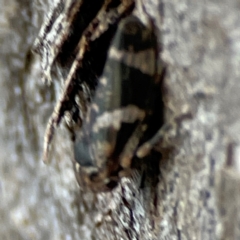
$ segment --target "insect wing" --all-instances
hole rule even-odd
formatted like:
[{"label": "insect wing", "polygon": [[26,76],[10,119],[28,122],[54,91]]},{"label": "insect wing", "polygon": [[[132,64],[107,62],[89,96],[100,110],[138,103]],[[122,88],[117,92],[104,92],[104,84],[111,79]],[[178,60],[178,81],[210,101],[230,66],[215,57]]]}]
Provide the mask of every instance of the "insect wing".
[{"label": "insect wing", "polygon": [[[155,80],[154,76],[156,72],[156,56],[155,47],[156,43],[155,38],[151,30],[145,27],[136,17],[131,16],[122,21],[113,40],[108,54],[108,58],[93,101],[89,108],[88,115],[78,136],[74,146],[75,159],[86,171],[97,174],[103,171],[105,177],[117,172],[119,168],[120,161],[119,157],[125,149],[136,130],[151,112],[152,108],[151,93]],[[138,141],[142,137],[138,130],[139,137],[137,135]],[[137,147],[138,142],[136,142],[135,147]],[[88,170],[93,168],[93,172]]]}]

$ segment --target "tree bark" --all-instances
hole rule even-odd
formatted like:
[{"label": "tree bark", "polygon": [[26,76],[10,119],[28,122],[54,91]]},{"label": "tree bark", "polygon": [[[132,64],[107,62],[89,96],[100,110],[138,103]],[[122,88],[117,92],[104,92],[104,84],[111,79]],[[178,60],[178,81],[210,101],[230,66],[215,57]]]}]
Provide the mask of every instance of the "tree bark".
[{"label": "tree bark", "polygon": [[[72,168],[71,160],[73,156],[71,142],[64,127],[58,131],[54,140],[51,166],[45,166],[41,160],[43,137],[47,121],[61,90],[52,87],[44,86],[40,79],[41,72],[39,59],[31,54],[31,48],[49,5],[36,0],[10,1],[0,0],[0,72],[1,116],[0,127],[1,133],[0,146],[1,150],[0,187],[1,202],[0,207],[0,239],[7,239],[189,239],[240,239],[240,219],[239,215],[240,201],[240,133],[240,73],[239,69],[240,49],[239,43],[240,31],[240,3],[235,0],[203,1],[143,0],[147,12],[153,20],[162,50],[159,55],[166,66],[166,75],[163,82],[163,92],[165,125],[175,120],[175,128],[165,133],[163,155],[159,165],[159,173],[157,185],[151,178],[151,166],[146,176],[144,187],[139,187],[142,180],[141,172],[137,171],[133,178],[123,178],[117,188],[110,192],[96,194],[80,191],[76,183]],[[185,118],[186,112],[189,117]]]}]

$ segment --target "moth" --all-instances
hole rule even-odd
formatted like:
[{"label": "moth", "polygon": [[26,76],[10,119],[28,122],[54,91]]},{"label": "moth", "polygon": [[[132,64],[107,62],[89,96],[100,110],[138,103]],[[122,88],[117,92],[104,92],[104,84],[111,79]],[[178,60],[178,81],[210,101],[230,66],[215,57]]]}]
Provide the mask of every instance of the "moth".
[{"label": "moth", "polygon": [[162,124],[162,118],[161,109],[162,105],[158,61],[157,41],[152,28],[145,27],[138,18],[134,16],[130,16],[122,20],[112,41],[103,73],[99,80],[99,84],[83,125],[77,136],[74,146],[75,163],[75,170],[77,179],[80,185],[88,187],[93,191],[105,191],[110,190],[118,184],[120,178],[128,173],[132,163],[133,158],[137,158],[137,152],[141,144],[149,140],[155,134]]},{"label": "moth", "polygon": [[51,85],[52,80],[51,76],[52,70],[57,69],[62,83],[63,89],[62,93],[49,120],[45,135],[43,160],[48,163],[50,149],[55,130],[64,117],[71,133],[74,144],[74,168],[77,180],[81,186],[85,186],[93,191],[106,191],[114,188],[121,177],[129,172],[133,160],[144,157],[153,145],[152,138],[162,124],[162,105],[160,81],[164,71],[158,60],[158,52],[157,41],[152,24],[145,25],[132,13],[138,1],[130,0],[58,0],[54,8],[52,8],[34,44],[34,51],[41,55],[42,59],[43,81]]}]

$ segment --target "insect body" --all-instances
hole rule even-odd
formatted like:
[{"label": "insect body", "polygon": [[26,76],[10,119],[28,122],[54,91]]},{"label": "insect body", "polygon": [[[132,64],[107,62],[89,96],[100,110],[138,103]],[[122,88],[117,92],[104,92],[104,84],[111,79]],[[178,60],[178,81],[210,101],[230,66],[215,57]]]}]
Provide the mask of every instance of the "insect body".
[{"label": "insect body", "polygon": [[75,167],[77,178],[81,186],[85,185],[94,191],[100,191],[109,190],[116,186],[121,175],[125,173],[131,166],[131,161],[135,156],[139,145],[150,138],[161,125],[161,117],[157,109],[161,109],[160,88],[157,73],[157,62],[156,39],[151,28],[144,26],[137,17],[131,16],[123,20],[119,26],[108,53],[107,61],[96,92],[81,130],[77,135],[77,139],[74,146],[75,160],[76,162]]},{"label": "insect body", "polygon": [[127,173],[132,164],[133,159],[144,156],[149,152],[151,139],[162,124],[162,106],[157,57],[157,42],[151,26],[147,27],[136,17],[131,14],[138,0],[58,0],[56,5],[52,10],[43,26],[35,43],[35,51],[42,56],[43,81],[51,83],[51,71],[54,66],[58,67],[63,86],[63,91],[49,120],[45,135],[43,161],[48,162],[50,145],[55,131],[64,116],[67,120],[67,124],[73,136],[74,144],[74,166],[77,179],[81,186],[86,186],[95,191],[110,190],[117,185],[120,177]]}]

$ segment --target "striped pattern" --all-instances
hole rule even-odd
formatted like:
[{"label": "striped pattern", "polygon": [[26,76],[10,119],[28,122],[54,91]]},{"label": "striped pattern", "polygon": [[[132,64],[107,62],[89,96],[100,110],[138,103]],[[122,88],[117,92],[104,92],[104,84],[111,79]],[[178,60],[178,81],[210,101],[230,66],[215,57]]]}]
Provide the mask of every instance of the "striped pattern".
[{"label": "striped pattern", "polygon": [[135,154],[137,149],[147,130],[149,121],[152,117],[155,110],[155,98],[154,94],[160,91],[159,85],[156,79],[157,66],[156,39],[151,28],[144,26],[135,16],[129,16],[121,22],[110,47],[106,64],[93,100],[91,104],[81,130],[78,134],[74,149],[76,165],[77,177],[81,185],[86,186],[94,191],[101,191],[110,190],[117,185],[119,178],[123,171],[128,170],[131,166],[131,161]]}]

